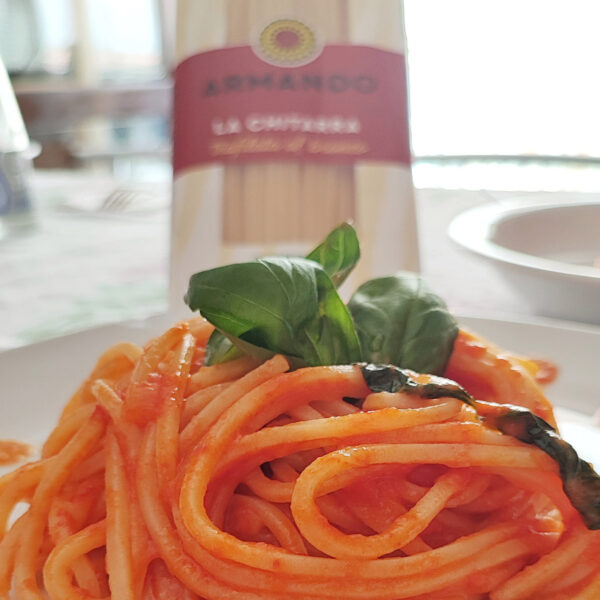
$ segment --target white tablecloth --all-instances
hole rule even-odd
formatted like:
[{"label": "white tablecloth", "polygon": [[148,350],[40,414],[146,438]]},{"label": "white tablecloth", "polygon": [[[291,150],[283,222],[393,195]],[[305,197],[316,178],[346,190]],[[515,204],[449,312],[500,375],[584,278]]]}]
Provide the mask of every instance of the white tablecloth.
[{"label": "white tablecloth", "polygon": [[14,347],[106,323],[133,318],[141,318],[164,311],[166,306],[169,237],[168,182],[134,186],[153,202],[149,211],[102,212],[95,210],[110,193],[122,185],[109,177],[83,173],[37,173],[32,183],[36,207],[31,226],[14,229],[10,236],[0,241],[0,350]]}]

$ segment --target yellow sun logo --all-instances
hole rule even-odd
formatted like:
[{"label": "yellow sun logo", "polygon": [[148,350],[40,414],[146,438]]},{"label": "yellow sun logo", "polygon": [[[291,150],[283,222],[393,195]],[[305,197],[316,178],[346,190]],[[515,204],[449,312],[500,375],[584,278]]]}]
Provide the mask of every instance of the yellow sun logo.
[{"label": "yellow sun logo", "polygon": [[262,58],[268,62],[280,66],[298,66],[312,61],[318,54],[320,50],[314,32],[306,25],[300,21],[289,19],[280,19],[272,22],[263,29],[259,37],[259,43],[256,49]]}]

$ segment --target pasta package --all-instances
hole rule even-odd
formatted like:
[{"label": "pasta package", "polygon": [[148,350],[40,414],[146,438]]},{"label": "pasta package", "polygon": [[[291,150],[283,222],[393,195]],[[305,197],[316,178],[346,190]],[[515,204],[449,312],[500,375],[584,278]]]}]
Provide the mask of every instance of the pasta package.
[{"label": "pasta package", "polygon": [[180,307],[180,293],[195,270],[266,255],[303,253],[334,226],[347,220],[354,223],[367,249],[353,277],[355,282],[400,269],[418,270],[417,232],[410,164],[407,82],[402,4],[400,0],[179,0],[178,9],[174,113],[174,188],[171,266],[171,307]]}]

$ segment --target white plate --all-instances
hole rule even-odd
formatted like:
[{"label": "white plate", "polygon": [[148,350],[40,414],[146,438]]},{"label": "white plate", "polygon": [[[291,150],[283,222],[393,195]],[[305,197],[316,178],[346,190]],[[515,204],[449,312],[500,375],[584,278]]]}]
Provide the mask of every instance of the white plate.
[{"label": "white plate", "polygon": [[488,260],[514,289],[540,314],[552,317],[581,321],[600,325],[600,202],[596,199],[573,202],[566,198],[567,202],[555,203],[522,200],[482,205],[461,213],[451,222],[448,233],[456,243]]},{"label": "white plate", "polygon": [[[166,315],[146,320],[103,327],[0,353],[0,438],[14,438],[38,445],[44,440],[56,421],[62,407],[92,368],[97,358],[106,348],[120,341],[130,341],[141,344],[165,329],[172,323]],[[565,437],[577,446],[583,456],[600,467],[600,428],[594,427],[592,416],[600,406],[600,393],[598,389],[598,360],[600,356],[600,328],[581,327],[555,322],[532,324],[463,317],[461,323],[507,349],[527,355],[544,357],[556,362],[560,368],[559,380],[547,389],[549,397],[554,404],[568,410],[559,412]]]}]

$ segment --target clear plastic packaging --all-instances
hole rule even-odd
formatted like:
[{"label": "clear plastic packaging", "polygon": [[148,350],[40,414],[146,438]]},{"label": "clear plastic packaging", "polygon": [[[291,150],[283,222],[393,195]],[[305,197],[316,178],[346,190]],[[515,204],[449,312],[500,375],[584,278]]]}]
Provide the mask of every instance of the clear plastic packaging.
[{"label": "clear plastic packaging", "polygon": [[364,253],[349,285],[354,287],[363,280],[402,269],[419,270],[414,197],[410,166],[405,45],[402,3],[398,0],[179,0],[178,10],[174,116],[174,187],[170,292],[172,309],[179,308],[191,273],[225,263],[242,261],[273,254],[303,255],[340,222],[350,219],[357,229]]}]

